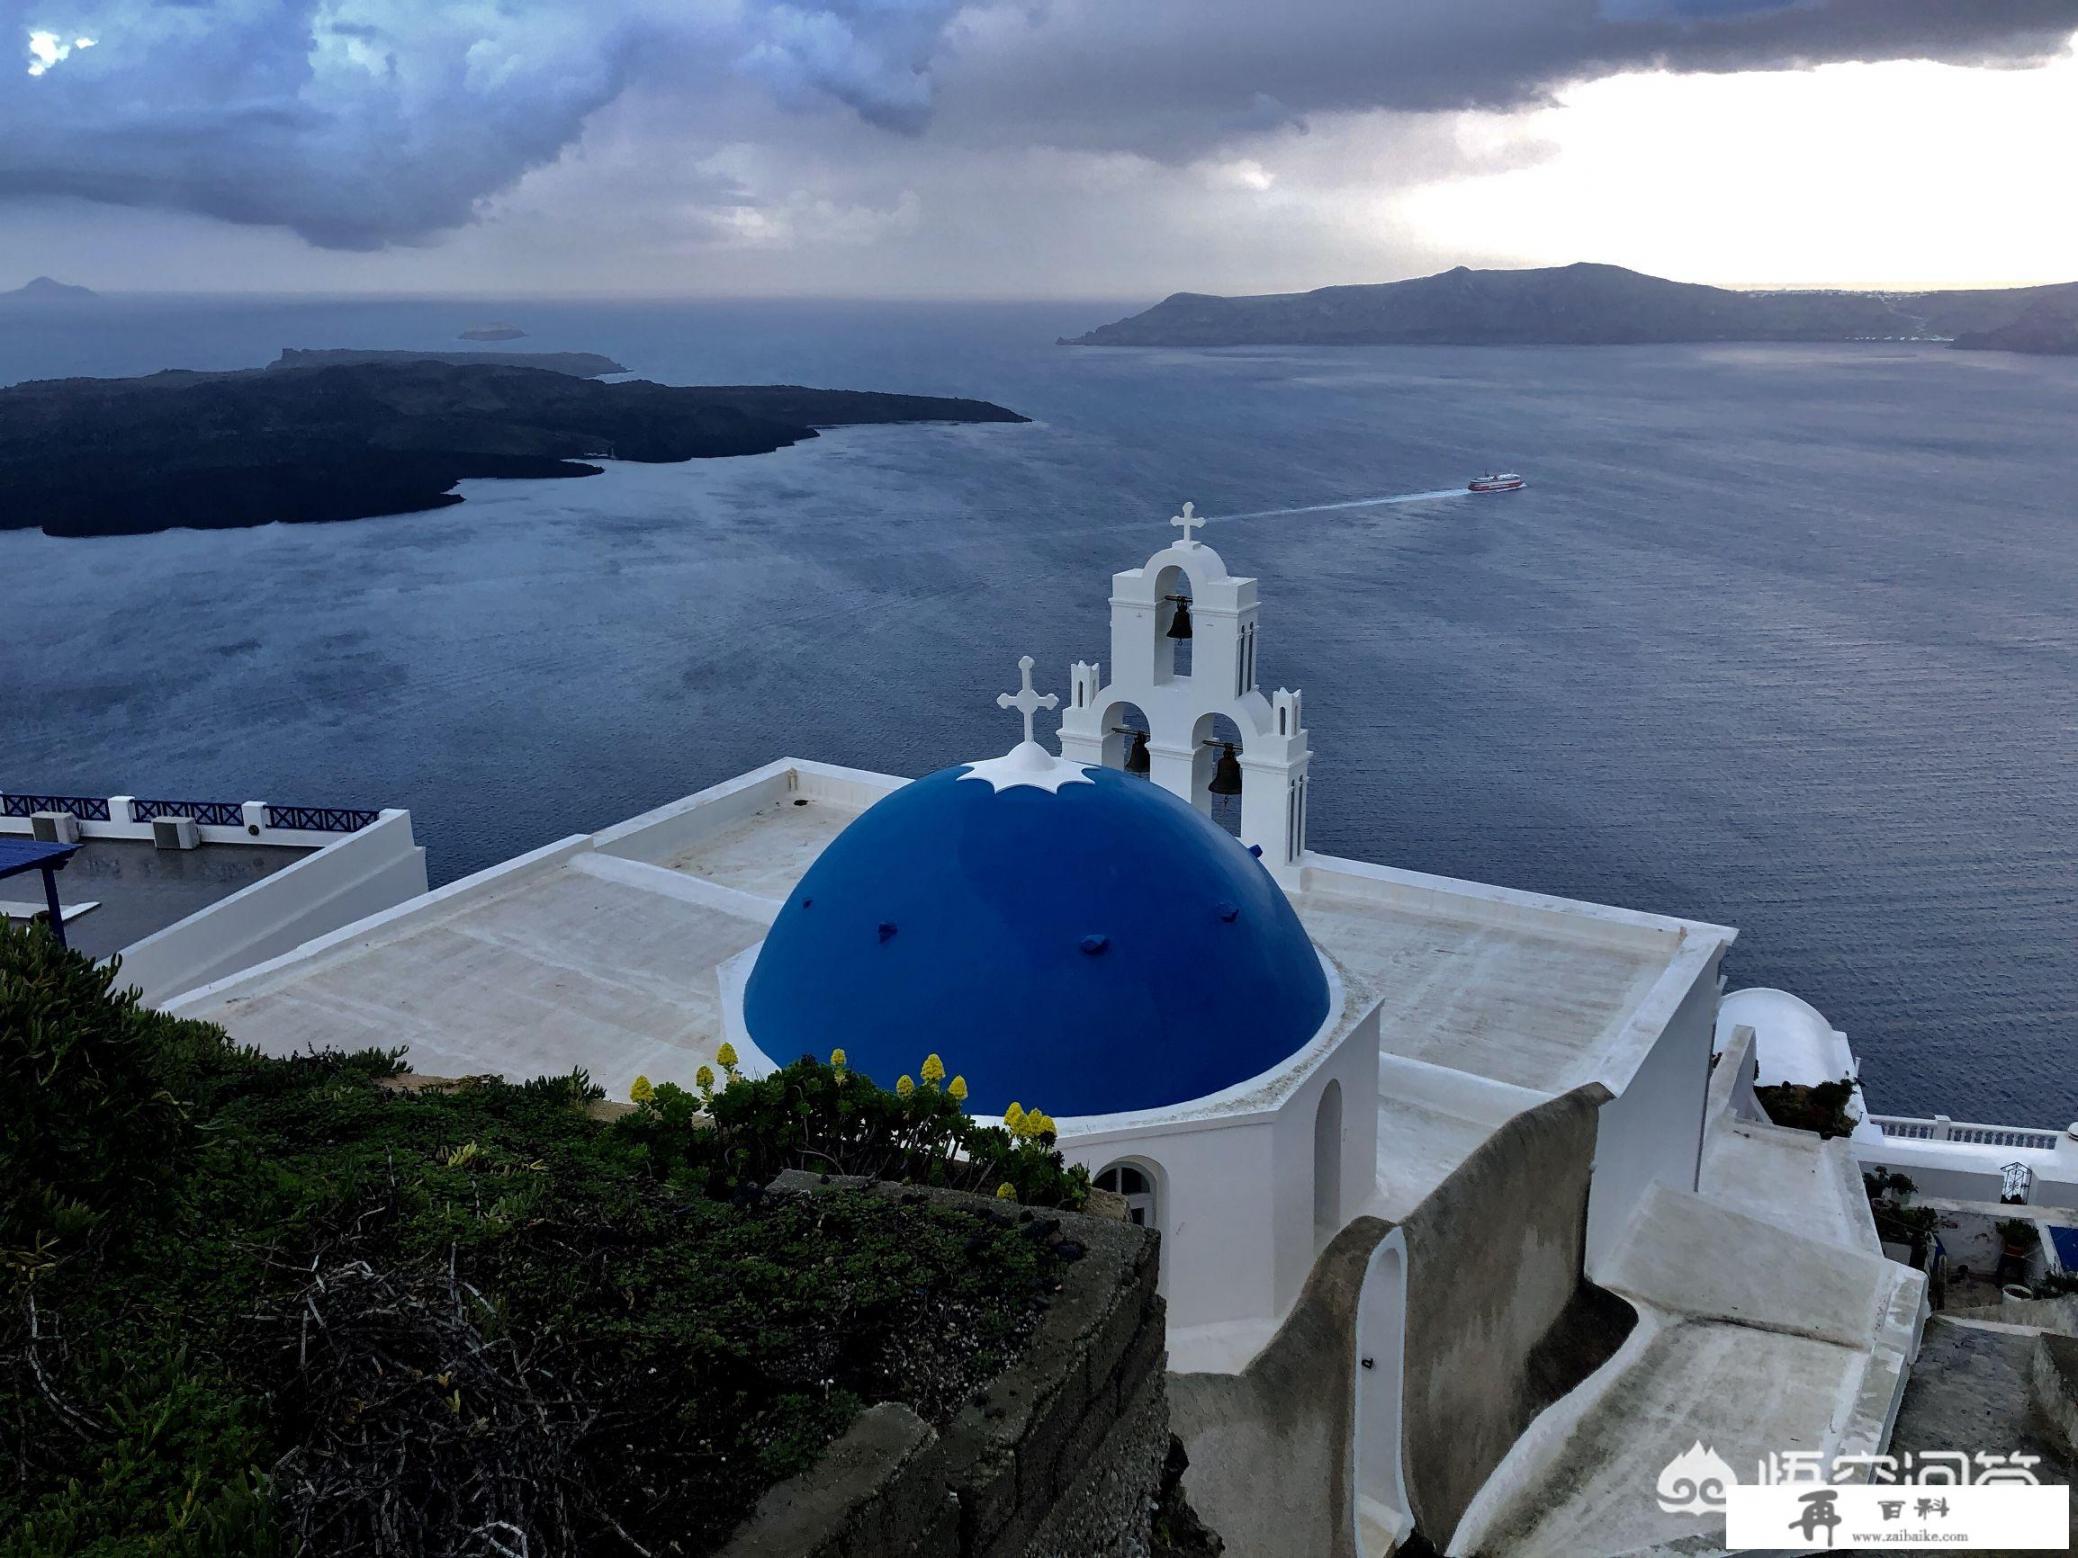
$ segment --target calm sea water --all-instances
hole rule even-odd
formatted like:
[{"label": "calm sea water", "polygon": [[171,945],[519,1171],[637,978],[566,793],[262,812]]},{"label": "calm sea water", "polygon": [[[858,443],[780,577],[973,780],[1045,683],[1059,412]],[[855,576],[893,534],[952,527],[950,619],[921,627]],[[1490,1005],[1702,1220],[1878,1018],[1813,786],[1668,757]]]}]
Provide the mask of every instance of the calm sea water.
[{"label": "calm sea water", "polygon": [[2072,818],[2078,739],[2078,364],[1916,347],[1083,351],[1049,345],[1128,306],[983,306],[114,303],[93,323],[0,317],[0,379],[260,364],[285,345],[437,346],[480,317],[517,317],[532,349],[599,349],[664,382],[785,382],[986,396],[1035,418],[1029,427],[853,429],[762,458],[616,469],[590,481],[468,484],[466,504],[435,514],[341,524],[74,542],[0,532],[0,787],[410,806],[440,881],[573,831],[594,829],[784,753],[912,773],[1005,747],[1014,733],[991,701],[1028,651],[1057,691],[1071,658],[1105,655],[1107,575],[1163,545],[1179,501],[1230,514],[1445,487],[1496,463],[1531,477],[1521,494],[1241,519],[1207,531],[1234,570],[1263,578],[1262,681],[1304,687],[1317,750],[1311,836],[1317,847],[1416,868],[1738,924],[1733,982],[1783,984],[1812,1000],[1858,1044],[1877,1108],[2045,1124],[2078,1117],[2078,823]]}]

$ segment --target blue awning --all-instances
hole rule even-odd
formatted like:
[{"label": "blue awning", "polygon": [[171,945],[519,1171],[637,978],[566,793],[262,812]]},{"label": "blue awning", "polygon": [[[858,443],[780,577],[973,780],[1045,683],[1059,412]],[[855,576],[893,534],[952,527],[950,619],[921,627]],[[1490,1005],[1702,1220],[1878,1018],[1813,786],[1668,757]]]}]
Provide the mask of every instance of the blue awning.
[{"label": "blue awning", "polygon": [[0,880],[33,871],[40,874],[45,892],[50,930],[60,946],[67,945],[61,906],[55,882],[55,872],[63,868],[81,846],[74,844],[45,843],[30,839],[0,838]]},{"label": "blue awning", "polygon": [[80,848],[77,844],[48,843],[18,838],[0,838],[0,880],[29,870],[61,869]]},{"label": "blue awning", "polygon": [[2078,1229],[2060,1226],[2051,1226],[2048,1231],[2063,1270],[2067,1272],[2078,1272]]}]

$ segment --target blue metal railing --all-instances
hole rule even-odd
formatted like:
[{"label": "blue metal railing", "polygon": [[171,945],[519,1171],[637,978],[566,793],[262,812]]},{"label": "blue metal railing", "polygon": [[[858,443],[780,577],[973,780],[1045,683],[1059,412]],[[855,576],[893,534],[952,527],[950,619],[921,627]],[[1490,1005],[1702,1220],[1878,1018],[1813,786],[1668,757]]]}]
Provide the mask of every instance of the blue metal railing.
[{"label": "blue metal railing", "polygon": [[203,825],[226,827],[244,827],[243,803],[188,800],[132,799],[132,822],[144,823],[166,816],[186,816]]},{"label": "blue metal railing", "polygon": [[379,819],[377,810],[327,807],[277,806],[269,804],[266,808],[267,825],[271,827],[312,831],[352,832],[371,825]]},{"label": "blue metal railing", "polygon": [[[108,799],[82,796],[0,794],[0,816],[26,818],[40,811],[66,811],[82,821],[147,823],[164,816],[186,816],[205,826],[245,827],[244,803],[180,799],[132,799],[128,818],[113,819]],[[347,833],[366,828],[380,819],[377,809],[311,806],[280,806],[269,804],[264,807],[266,826],[288,830]]]},{"label": "blue metal railing", "polygon": [[27,818],[40,811],[67,811],[80,820],[108,822],[111,818],[107,799],[76,796],[8,794],[0,797],[0,815]]}]

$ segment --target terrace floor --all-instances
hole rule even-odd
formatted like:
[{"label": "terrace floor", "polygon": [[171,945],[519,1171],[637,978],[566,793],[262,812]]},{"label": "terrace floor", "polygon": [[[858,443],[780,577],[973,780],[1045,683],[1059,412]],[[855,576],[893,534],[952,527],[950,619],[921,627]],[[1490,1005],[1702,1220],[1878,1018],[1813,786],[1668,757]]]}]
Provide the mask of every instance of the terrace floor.
[{"label": "terrace floor", "polygon": [[[161,850],[149,841],[88,838],[56,878],[69,946],[95,959],[107,957],[309,855],[309,849],[253,844],[205,844],[191,851]],[[27,874],[0,884],[0,898],[40,912],[43,908],[41,877]],[[76,919],[70,916],[73,905],[90,902],[96,906]]]},{"label": "terrace floor", "polygon": [[1382,998],[1381,1046],[1385,1051],[1555,1096],[1597,1075],[1597,1061],[1661,975],[1672,956],[1672,938],[1641,938],[1632,946],[1565,936],[1536,930],[1452,917],[1446,910],[1407,910],[1367,896],[1317,887],[1298,893],[1293,901],[1310,936],[1335,958],[1359,999]]}]

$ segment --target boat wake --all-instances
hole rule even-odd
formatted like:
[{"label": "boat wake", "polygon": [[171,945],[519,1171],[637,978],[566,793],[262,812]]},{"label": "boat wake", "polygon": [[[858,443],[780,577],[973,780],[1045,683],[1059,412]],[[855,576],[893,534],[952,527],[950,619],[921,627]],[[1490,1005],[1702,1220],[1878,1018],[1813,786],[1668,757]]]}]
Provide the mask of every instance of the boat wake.
[{"label": "boat wake", "polygon": [[1242,520],[1423,502],[1471,496],[1467,488],[1461,486],[1417,492],[1376,496],[1345,501],[1215,516],[1213,518],[1223,520]]}]

